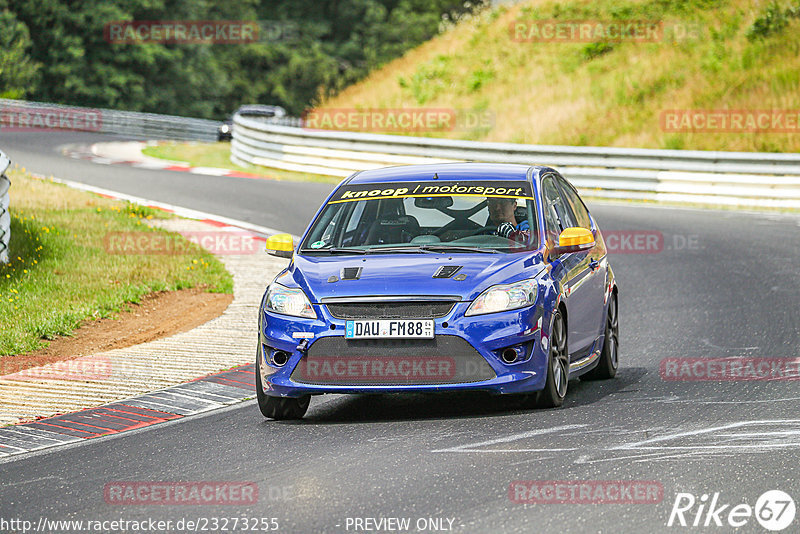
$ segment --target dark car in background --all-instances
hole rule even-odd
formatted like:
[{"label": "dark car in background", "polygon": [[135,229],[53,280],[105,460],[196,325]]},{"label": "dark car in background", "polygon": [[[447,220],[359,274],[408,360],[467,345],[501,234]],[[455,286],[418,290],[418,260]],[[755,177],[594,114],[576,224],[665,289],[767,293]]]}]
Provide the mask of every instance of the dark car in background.
[{"label": "dark car in background", "polygon": [[230,115],[227,119],[220,124],[217,135],[218,141],[230,141],[232,138],[233,124],[233,117],[237,114],[248,117],[272,119],[286,117],[286,110],[279,106],[254,104],[252,105],[243,105],[234,113]]}]

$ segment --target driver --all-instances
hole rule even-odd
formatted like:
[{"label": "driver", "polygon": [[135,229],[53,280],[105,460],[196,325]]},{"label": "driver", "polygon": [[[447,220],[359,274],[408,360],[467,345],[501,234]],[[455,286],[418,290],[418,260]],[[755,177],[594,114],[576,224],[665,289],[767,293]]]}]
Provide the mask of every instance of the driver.
[{"label": "driver", "polygon": [[515,214],[516,199],[512,198],[488,198],[488,207],[491,223],[497,225],[497,227],[494,233],[499,236],[518,242],[527,242],[530,236],[530,228],[527,218],[517,225]]}]

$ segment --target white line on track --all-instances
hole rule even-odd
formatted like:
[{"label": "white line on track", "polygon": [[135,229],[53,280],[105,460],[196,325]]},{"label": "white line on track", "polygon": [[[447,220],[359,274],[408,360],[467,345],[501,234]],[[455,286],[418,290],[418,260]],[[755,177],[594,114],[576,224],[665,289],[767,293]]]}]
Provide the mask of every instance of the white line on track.
[{"label": "white line on track", "polygon": [[[633,449],[637,450],[680,449],[706,449],[710,448],[729,449],[786,446],[797,446],[797,443],[783,444],[732,445],[698,445],[676,446],[662,446],[652,447],[647,445],[688,437],[693,437],[730,429],[746,427],[752,425],[764,425],[775,424],[779,425],[788,424],[800,424],[800,420],[758,420],[756,421],[743,421],[720,426],[682,432],[656,437],[641,441],[622,445],[610,448],[609,450],[629,450]],[[765,432],[760,435],[764,438],[772,434],[769,432]]]},{"label": "white line on track", "polygon": [[[172,212],[181,217],[201,220],[206,219],[252,231],[263,236],[268,236],[284,232],[280,230],[253,224],[248,222],[183,207],[130,195],[73,181],[50,177],[39,174],[32,174],[38,178],[62,184],[75,189],[113,197],[122,200],[141,205],[159,208]],[[299,236],[293,236],[294,240],[299,240]]]},{"label": "white line on track", "polygon": [[[769,399],[738,400],[734,401],[718,400],[709,399],[705,400],[692,398],[683,399],[675,395],[659,397],[625,398],[611,398],[606,402],[613,403],[640,404],[641,403],[653,403],[676,404],[682,403],[696,405],[734,404],[738,405],[743,404],[773,404],[800,400],[798,396],[792,397]],[[609,396],[610,398],[616,394]]]},{"label": "white line on track", "polygon": [[588,425],[579,424],[577,425],[565,425],[543,429],[538,429],[526,432],[476,443],[461,445],[455,447],[430,451],[435,453],[438,452],[543,452],[564,451],[577,450],[576,448],[556,449],[551,448],[539,449],[517,449],[511,450],[507,449],[493,450],[476,450],[477,448],[511,442],[526,438],[550,434],[566,430],[572,430],[585,427]]}]

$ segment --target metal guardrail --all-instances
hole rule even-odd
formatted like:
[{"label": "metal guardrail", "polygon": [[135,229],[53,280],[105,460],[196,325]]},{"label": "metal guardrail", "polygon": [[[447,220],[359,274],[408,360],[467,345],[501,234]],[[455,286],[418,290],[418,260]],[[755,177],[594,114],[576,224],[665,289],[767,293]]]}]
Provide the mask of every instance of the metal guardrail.
[{"label": "metal guardrail", "polygon": [[[134,139],[164,139],[194,141],[216,141],[219,121],[146,113],[68,106],[56,104],[6,99],[0,99],[0,132],[50,131],[57,130],[95,132],[115,134]],[[0,263],[8,263],[10,237],[9,190],[10,180],[3,174],[10,163],[6,155],[0,152]]]},{"label": "metal guardrail", "polygon": [[5,99],[0,99],[0,131],[70,130],[116,134],[135,139],[163,139],[193,141],[217,141],[217,128],[220,121],[165,115],[104,109],[98,109]]},{"label": "metal guardrail", "polygon": [[800,208],[800,154],[637,149],[509,144],[307,129],[267,123],[236,115],[234,121],[231,161],[238,164],[251,164],[294,171],[344,177],[355,171],[394,165],[464,161],[540,164],[556,167],[585,194],[609,198],[655,200],[753,207],[777,207]]},{"label": "metal guardrail", "polygon": [[10,232],[10,215],[9,211],[10,197],[9,191],[11,183],[5,173],[11,162],[7,156],[0,150],[0,263],[8,263],[9,258]]},{"label": "metal guardrail", "polygon": [[[238,164],[251,164],[296,171],[343,177],[355,171],[394,165],[467,161],[542,164],[556,167],[585,194],[601,197],[723,204],[739,206],[800,208],[800,154],[790,154],[524,145],[306,129],[298,118],[260,119],[235,115],[231,160]],[[139,139],[168,139],[198,141],[216,141],[218,121],[193,118],[0,99],[0,131],[58,129],[111,133]]]}]

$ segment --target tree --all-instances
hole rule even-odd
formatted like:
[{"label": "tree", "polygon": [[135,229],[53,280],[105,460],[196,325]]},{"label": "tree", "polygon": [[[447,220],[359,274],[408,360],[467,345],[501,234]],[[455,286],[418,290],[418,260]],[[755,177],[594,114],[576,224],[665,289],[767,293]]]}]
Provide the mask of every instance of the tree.
[{"label": "tree", "polygon": [[0,13],[0,55],[0,98],[23,99],[27,94],[35,92],[39,64],[31,59],[28,52],[32,44],[27,26],[18,20],[13,13],[3,9]]},{"label": "tree", "polygon": [[[321,96],[330,95],[360,79],[372,70],[437,34],[443,15],[454,16],[472,9],[458,0],[244,0],[237,2],[223,0],[0,0],[0,9],[6,7],[3,26],[15,29],[3,32],[4,45],[0,54],[0,80],[6,93],[56,103],[212,118],[222,118],[244,103],[279,104],[295,115],[316,104]],[[113,44],[107,41],[104,29],[113,21],[237,20],[266,22],[294,30],[256,43],[232,44],[169,44],[159,43]]]}]

